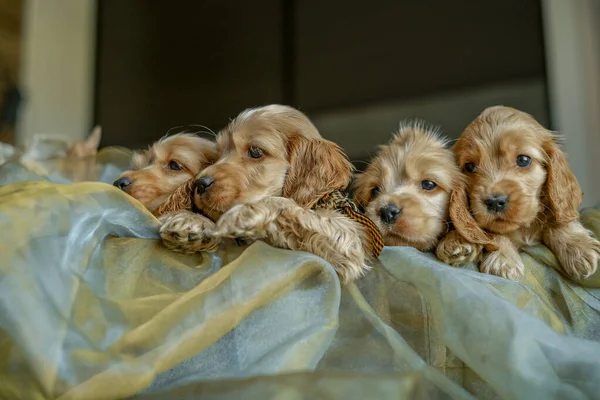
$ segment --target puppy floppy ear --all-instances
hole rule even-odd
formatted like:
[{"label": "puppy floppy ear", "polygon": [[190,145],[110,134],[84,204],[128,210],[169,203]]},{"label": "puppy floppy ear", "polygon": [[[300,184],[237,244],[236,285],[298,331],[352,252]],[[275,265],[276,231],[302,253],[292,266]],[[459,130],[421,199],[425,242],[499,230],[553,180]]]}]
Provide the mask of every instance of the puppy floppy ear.
[{"label": "puppy floppy ear", "polygon": [[290,166],[283,189],[283,196],[292,199],[303,208],[311,208],[320,198],[336,189],[344,190],[348,186],[352,177],[352,166],[339,146],[333,142],[323,139],[310,139],[296,134],[288,139],[287,148],[289,162]]},{"label": "puppy floppy ear", "polygon": [[548,157],[546,167],[547,171],[546,192],[550,207],[557,223],[568,223],[579,218],[578,210],[582,202],[582,193],[581,188],[569,165],[565,154],[557,144],[554,137],[544,143],[543,148]]},{"label": "puppy floppy ear", "polygon": [[183,210],[192,210],[193,208],[192,197],[193,193],[194,179],[191,179],[183,184],[160,205],[153,213],[154,217],[159,217],[165,214]]},{"label": "puppy floppy ear", "polygon": [[462,179],[451,192],[449,210],[450,219],[455,229],[463,238],[472,243],[485,245],[487,250],[492,251],[496,249],[493,244],[493,238],[488,235],[478,224],[470,212],[469,201],[466,188],[466,183]]},{"label": "puppy floppy ear", "polygon": [[371,197],[369,188],[369,184],[370,178],[366,172],[354,174],[354,178],[352,184],[353,198],[357,205],[363,208],[367,206]]}]

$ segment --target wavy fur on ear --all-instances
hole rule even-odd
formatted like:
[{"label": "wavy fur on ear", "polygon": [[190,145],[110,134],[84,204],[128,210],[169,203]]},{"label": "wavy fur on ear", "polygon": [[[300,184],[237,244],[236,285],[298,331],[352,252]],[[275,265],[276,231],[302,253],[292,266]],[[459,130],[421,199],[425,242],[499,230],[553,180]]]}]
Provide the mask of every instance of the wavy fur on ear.
[{"label": "wavy fur on ear", "polygon": [[493,236],[485,232],[479,225],[470,212],[469,203],[465,182],[460,182],[455,189],[451,192],[449,211],[450,218],[455,229],[462,237],[470,242],[483,245],[490,251],[495,250],[495,246],[493,243]]},{"label": "wavy fur on ear", "polygon": [[161,204],[157,209],[152,212],[157,217],[178,211],[185,210],[193,210],[193,204],[192,200],[194,179],[191,179],[176,189],[176,191],[168,197],[166,201]]},{"label": "wavy fur on ear", "polygon": [[565,154],[558,145],[554,136],[551,140],[546,141],[543,145],[543,151],[548,155],[548,159],[546,167],[547,171],[546,192],[550,207],[552,210],[552,216],[558,224],[563,224],[568,223],[579,219],[579,214],[578,210],[581,205],[583,195],[580,186],[569,165]]},{"label": "wavy fur on ear", "polygon": [[311,208],[320,198],[336,189],[343,190],[347,188],[352,178],[352,165],[338,145],[328,140],[307,138],[296,134],[288,139],[287,148],[290,166],[283,189],[283,196],[292,199],[303,208]]}]

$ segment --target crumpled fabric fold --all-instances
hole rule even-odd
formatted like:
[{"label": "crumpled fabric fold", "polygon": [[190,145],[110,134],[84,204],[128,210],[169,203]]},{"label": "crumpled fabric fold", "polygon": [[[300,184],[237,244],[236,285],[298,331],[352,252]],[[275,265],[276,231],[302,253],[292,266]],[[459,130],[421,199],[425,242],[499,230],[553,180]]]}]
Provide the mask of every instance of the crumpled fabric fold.
[{"label": "crumpled fabric fold", "polygon": [[[273,248],[260,241],[245,247],[226,247],[213,254],[182,255],[166,250],[158,239],[158,222],[141,204],[106,183],[64,184],[42,180],[5,184],[0,191],[0,399],[157,399],[186,398],[221,399],[312,398],[442,399],[503,398],[587,399],[600,398],[600,275],[581,284],[567,280],[551,252],[543,246],[530,247],[522,253],[527,273],[520,283],[478,273],[473,265],[460,269],[441,264],[434,256],[406,247],[384,247],[379,263],[363,278],[342,288],[332,266],[312,254]],[[582,221],[596,234],[600,233],[600,209],[585,210]]]}]

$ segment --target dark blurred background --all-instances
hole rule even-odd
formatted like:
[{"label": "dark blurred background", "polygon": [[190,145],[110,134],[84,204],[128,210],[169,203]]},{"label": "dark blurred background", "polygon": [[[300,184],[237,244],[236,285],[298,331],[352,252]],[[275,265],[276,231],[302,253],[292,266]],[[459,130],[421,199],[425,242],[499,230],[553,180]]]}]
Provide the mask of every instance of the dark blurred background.
[{"label": "dark blurred background", "polygon": [[201,124],[217,131],[245,108],[275,103],[292,104],[308,114],[325,137],[338,142],[358,165],[369,158],[378,144],[387,142],[401,119],[422,118],[442,127],[446,134],[455,139],[472,119],[488,106],[502,104],[528,111],[544,125],[565,133],[565,148],[590,205],[600,200],[600,182],[594,176],[600,168],[600,19],[600,0],[382,0],[370,3],[356,0],[257,0],[253,1],[179,0],[0,0],[0,117],[14,117],[15,94],[22,95],[17,119],[0,124],[0,141],[26,146],[37,133],[62,134],[72,140],[82,140],[96,123],[103,126],[102,146],[118,145],[142,149],[172,129],[196,131]]},{"label": "dark blurred background", "polygon": [[[104,0],[99,3],[97,69],[95,119],[104,127],[103,145],[116,144],[137,147],[152,141],[172,126],[201,123],[217,131],[244,108],[273,103],[289,104],[301,109],[313,119],[325,136],[339,142],[353,158],[364,159],[376,144],[387,140],[401,117],[422,117],[444,126],[454,137],[491,100],[509,102],[528,109],[546,122],[548,118],[541,8],[539,0],[380,1],[369,3],[357,0],[260,0],[251,2],[179,0],[171,2],[140,0]],[[454,101],[466,97],[473,98],[466,102]]]}]

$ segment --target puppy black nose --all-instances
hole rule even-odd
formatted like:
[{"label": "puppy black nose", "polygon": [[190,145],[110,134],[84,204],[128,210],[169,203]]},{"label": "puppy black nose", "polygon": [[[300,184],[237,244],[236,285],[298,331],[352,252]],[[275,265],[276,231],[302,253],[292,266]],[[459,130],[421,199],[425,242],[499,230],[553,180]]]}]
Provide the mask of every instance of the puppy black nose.
[{"label": "puppy black nose", "polygon": [[121,190],[124,190],[132,183],[131,180],[125,177],[122,177],[114,181],[113,185]]},{"label": "puppy black nose", "polygon": [[196,193],[201,194],[205,193],[214,182],[214,179],[208,176],[204,176],[196,180],[195,184],[196,188]]},{"label": "puppy black nose", "polygon": [[506,207],[509,201],[508,197],[502,194],[492,194],[484,202],[488,210],[494,212],[499,212],[503,211]]},{"label": "puppy black nose", "polygon": [[399,216],[401,212],[401,210],[397,205],[393,204],[389,204],[387,205],[382,207],[379,211],[380,217],[383,222],[390,224],[395,222]]}]

